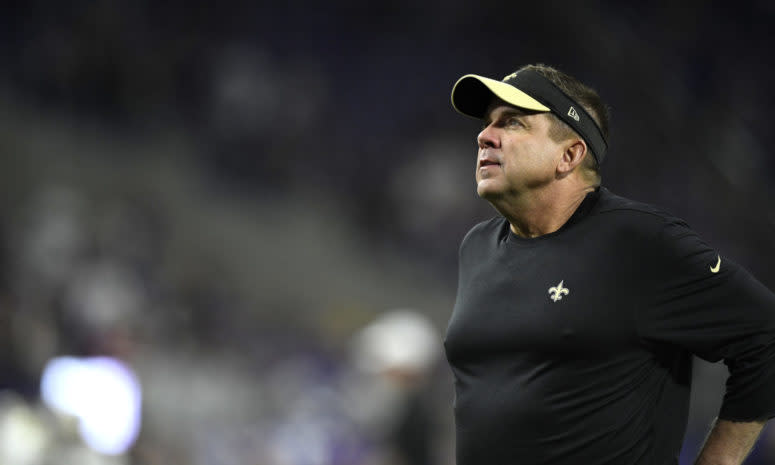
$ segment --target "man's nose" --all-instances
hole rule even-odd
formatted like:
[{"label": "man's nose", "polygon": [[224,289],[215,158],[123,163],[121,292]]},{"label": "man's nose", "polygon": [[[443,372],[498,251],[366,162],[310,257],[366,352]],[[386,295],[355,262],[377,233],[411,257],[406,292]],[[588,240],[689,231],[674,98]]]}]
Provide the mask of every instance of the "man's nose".
[{"label": "man's nose", "polygon": [[490,124],[483,128],[481,132],[477,135],[477,143],[479,148],[488,148],[486,147],[497,148],[499,145],[499,141],[498,132],[496,128],[494,128],[492,124]]}]

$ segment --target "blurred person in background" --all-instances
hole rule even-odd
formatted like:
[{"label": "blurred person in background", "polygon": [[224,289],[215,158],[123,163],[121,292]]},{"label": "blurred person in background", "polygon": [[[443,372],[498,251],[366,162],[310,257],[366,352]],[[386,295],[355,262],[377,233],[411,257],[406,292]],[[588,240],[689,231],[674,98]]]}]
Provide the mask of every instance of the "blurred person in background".
[{"label": "blurred person in background", "polygon": [[353,365],[361,379],[353,383],[348,396],[356,419],[384,449],[377,463],[408,465],[429,465],[437,462],[434,447],[439,430],[435,413],[431,407],[433,403],[428,397],[432,390],[429,381],[440,355],[440,336],[427,317],[415,310],[395,309],[384,313],[354,334],[352,343]]},{"label": "blurred person in background", "polygon": [[462,76],[452,89],[452,104],[458,112],[485,121],[477,140],[476,181],[478,194],[502,215],[478,224],[465,237],[460,248],[458,294],[445,339],[446,354],[456,380],[455,412],[458,465],[520,463],[677,465],[688,414],[692,353],[708,361],[724,360],[730,372],[722,408],[697,460],[697,465],[740,464],[749,453],[766,421],[775,415],[775,295],[742,268],[706,243],[683,221],[652,206],[622,198],[601,186],[600,166],[608,149],[608,109],[595,91],[568,75],[546,65],[527,65],[500,81],[476,75]]}]

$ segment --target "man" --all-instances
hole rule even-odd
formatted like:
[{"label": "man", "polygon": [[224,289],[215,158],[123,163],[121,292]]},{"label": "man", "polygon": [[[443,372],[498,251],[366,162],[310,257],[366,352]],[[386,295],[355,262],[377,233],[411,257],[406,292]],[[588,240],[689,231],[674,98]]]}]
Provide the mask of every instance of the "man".
[{"label": "man", "polygon": [[458,293],[444,343],[456,385],[455,411],[457,465],[603,464],[654,465],[677,464],[688,413],[692,353],[711,362],[723,359],[731,371],[720,413],[696,464],[742,464],[767,419],[775,416],[775,296],[738,265],[704,243],[683,221],[647,205],[616,196],[600,185],[599,166],[607,154],[608,112],[596,92],[571,77],[545,65],[529,65],[499,81],[475,75],[464,75],[452,89],[452,105],[459,112],[485,121],[477,140],[476,191],[502,215],[473,227],[460,246]]}]

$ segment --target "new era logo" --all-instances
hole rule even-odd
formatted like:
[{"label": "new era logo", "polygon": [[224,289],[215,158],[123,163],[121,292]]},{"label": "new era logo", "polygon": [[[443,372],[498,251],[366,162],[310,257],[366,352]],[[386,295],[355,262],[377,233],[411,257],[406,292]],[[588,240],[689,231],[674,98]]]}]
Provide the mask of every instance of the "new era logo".
[{"label": "new era logo", "polygon": [[567,114],[574,119],[574,120],[579,121],[579,116],[577,112],[573,106],[572,105],[569,109]]}]

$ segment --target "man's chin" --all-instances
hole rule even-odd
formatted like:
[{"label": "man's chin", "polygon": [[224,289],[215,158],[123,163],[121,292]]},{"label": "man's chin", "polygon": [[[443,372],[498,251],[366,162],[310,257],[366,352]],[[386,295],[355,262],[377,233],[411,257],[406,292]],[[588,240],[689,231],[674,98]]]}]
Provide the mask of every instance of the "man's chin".
[{"label": "man's chin", "polygon": [[499,197],[501,195],[501,191],[494,184],[488,180],[481,180],[477,185],[477,194],[482,198],[486,200]]}]

